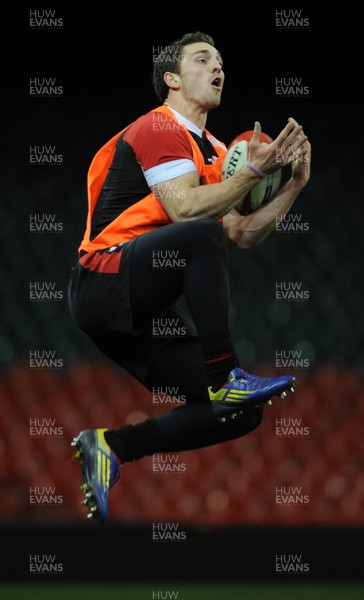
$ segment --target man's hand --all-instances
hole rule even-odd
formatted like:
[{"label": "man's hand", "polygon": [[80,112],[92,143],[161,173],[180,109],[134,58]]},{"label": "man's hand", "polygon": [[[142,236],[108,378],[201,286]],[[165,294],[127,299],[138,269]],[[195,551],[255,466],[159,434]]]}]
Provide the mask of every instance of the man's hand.
[{"label": "man's hand", "polygon": [[277,137],[271,144],[265,145],[259,143],[259,137],[261,133],[261,126],[259,122],[255,122],[254,132],[250,142],[248,154],[250,163],[265,174],[271,173],[295,161],[299,161],[301,157],[307,153],[307,148],[303,147],[308,138],[304,133],[301,127],[294,118],[289,118],[287,124]]},{"label": "man's hand", "polygon": [[298,159],[292,161],[292,179],[295,184],[302,188],[306,185],[310,178],[311,154],[311,144],[307,139],[301,147],[301,151],[300,155]]},{"label": "man's hand", "polygon": [[[288,125],[270,145],[261,147],[270,149],[265,158],[265,170],[261,163],[254,163],[256,167],[266,172],[272,155],[272,149],[279,158],[277,167],[291,164],[292,176],[276,193],[268,202],[252,213],[244,217],[239,215],[235,209],[223,217],[224,229],[229,240],[240,249],[248,249],[254,247],[266,238],[276,227],[277,217],[287,214],[295,200],[309,180],[310,176],[311,146],[301,127],[292,119]],[[260,126],[258,122],[255,126],[253,148],[254,155],[262,160],[263,153],[258,152]],[[291,133],[286,134],[289,128]]]}]

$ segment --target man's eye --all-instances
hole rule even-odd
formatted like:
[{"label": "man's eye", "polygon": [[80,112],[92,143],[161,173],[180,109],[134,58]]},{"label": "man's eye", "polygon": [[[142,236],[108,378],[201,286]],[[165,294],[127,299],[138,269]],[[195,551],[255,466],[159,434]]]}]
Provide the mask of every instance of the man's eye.
[{"label": "man's eye", "polygon": [[206,59],[202,58],[197,59],[197,62],[201,62],[206,63],[207,62]]}]

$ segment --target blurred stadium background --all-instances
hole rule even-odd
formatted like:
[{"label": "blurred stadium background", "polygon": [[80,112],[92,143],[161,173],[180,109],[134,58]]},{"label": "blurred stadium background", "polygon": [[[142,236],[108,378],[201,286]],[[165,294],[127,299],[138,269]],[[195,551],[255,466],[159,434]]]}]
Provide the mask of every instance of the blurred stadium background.
[{"label": "blurred stadium background", "polygon": [[[345,86],[329,64],[323,76],[320,57],[313,70],[306,56],[298,65],[289,55],[285,67],[272,73],[268,64],[261,68],[258,81],[254,66],[244,63],[244,80],[253,82],[246,92],[240,79],[241,60],[223,34],[198,22],[166,32],[160,23],[142,40],[131,60],[126,46],[112,35],[118,29],[104,16],[101,23],[72,20],[72,31],[29,31],[29,52],[19,74],[12,70],[9,109],[17,121],[4,156],[0,224],[3,253],[1,265],[0,400],[0,530],[6,542],[2,558],[1,581],[9,583],[31,580],[28,555],[55,555],[64,566],[63,581],[220,581],[273,580],[280,598],[285,598],[276,569],[276,557],[299,555],[310,570],[305,580],[359,580],[363,578],[364,472],[364,331],[362,274],[363,239],[359,184],[346,174],[355,170],[355,159],[335,139],[346,131],[340,120]],[[207,127],[227,143],[259,117],[264,130],[275,137],[291,114],[303,123],[313,145],[313,178],[293,208],[290,231],[277,230],[252,252],[231,251],[231,316],[234,341],[245,368],[257,374],[275,374],[279,351],[293,359],[298,383],[295,396],[266,408],[264,423],[246,438],[176,456],[184,472],[168,474],[153,471],[153,457],[123,467],[121,483],[110,494],[111,521],[102,528],[86,520],[80,490],[79,464],[72,461],[71,439],[82,428],[134,423],[167,409],[125,372],[106,361],[75,326],[68,312],[65,290],[84,228],[86,205],[85,181],[88,165],[98,147],[133,118],[157,105],[149,82],[154,49],[195,28],[211,33],[222,50],[227,77],[222,107],[212,115]],[[311,98],[278,99],[273,92],[275,76],[302,76],[310,87]],[[28,77],[54,76],[65,91],[61,98],[28,98]],[[155,522],[177,523],[187,536],[186,544],[153,544],[152,527]],[[312,23],[310,32],[280,32],[278,53],[300,36],[317,45],[317,14],[307,11]],[[53,155],[62,156],[58,165],[30,165],[30,147],[53,147]],[[298,284],[308,293],[303,301],[277,301],[276,286],[281,283]],[[96,33],[98,24],[105,37],[111,26],[109,50],[91,50],[84,29]],[[297,581],[297,573],[284,584],[297,597],[315,598],[314,592]],[[32,232],[30,222],[46,215],[58,226],[58,232]],[[30,352],[41,358],[44,352],[57,361],[58,368],[31,369]],[[36,301],[30,297],[31,288],[51,285],[59,299]],[[180,584],[178,598],[215,598],[213,588],[184,592]],[[278,40],[272,11],[261,25],[266,35]],[[151,598],[156,585],[139,592],[125,592],[127,598]],[[32,489],[49,498],[39,505],[31,503]],[[168,598],[176,587],[174,583],[158,586],[169,591]],[[140,88],[135,81],[135,71],[142,72]],[[254,588],[244,588],[248,598],[254,598]],[[265,48],[261,48],[256,61],[262,64]],[[11,590],[3,587],[4,598],[13,598]],[[347,598],[357,598],[354,586]],[[45,428],[38,436],[32,427]],[[339,588],[329,588],[332,599]],[[256,17],[253,7],[248,16]]]}]

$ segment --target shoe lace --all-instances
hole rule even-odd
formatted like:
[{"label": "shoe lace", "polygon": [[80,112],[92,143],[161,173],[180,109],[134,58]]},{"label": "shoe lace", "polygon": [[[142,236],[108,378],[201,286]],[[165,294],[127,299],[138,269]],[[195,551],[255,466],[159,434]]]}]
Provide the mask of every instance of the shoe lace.
[{"label": "shoe lace", "polygon": [[265,384],[269,382],[269,378],[265,378],[254,375],[242,370],[241,373],[238,374],[236,378],[242,380],[247,383],[250,382],[254,382],[258,383]]},{"label": "shoe lace", "polygon": [[235,379],[238,380],[243,380],[244,382],[248,382],[248,381],[251,377],[252,376],[248,373],[242,370],[241,370],[236,374],[235,375]]}]

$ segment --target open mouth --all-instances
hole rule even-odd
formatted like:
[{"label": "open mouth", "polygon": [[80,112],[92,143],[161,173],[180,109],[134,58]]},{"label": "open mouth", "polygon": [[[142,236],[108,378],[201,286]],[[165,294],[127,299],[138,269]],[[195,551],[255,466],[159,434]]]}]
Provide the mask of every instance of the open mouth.
[{"label": "open mouth", "polygon": [[222,81],[221,77],[216,77],[212,82],[212,86],[216,89],[221,89],[221,85]]}]

